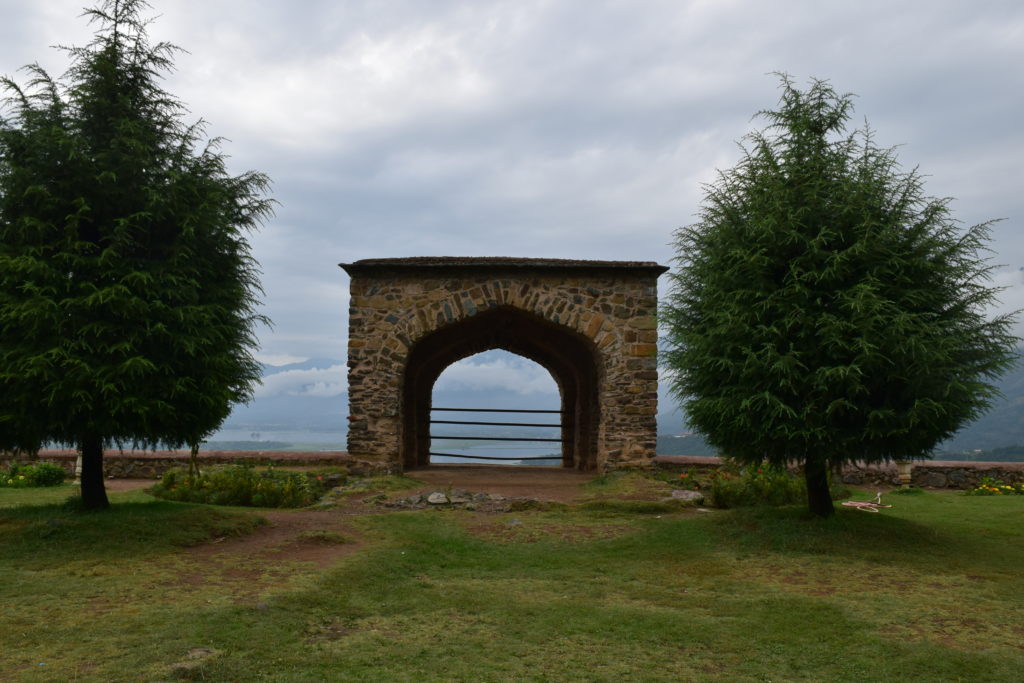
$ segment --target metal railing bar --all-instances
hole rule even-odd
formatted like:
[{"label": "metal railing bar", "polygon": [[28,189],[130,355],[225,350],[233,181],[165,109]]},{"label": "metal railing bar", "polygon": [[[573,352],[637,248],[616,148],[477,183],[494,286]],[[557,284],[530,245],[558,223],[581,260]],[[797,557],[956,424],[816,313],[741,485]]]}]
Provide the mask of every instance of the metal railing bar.
[{"label": "metal railing bar", "polygon": [[468,421],[433,420],[429,424],[448,424],[471,425],[502,426],[537,427],[562,428],[561,424],[518,423],[498,422]]},{"label": "metal railing bar", "polygon": [[431,439],[462,440],[502,441],[527,442],[525,441],[536,442],[555,442],[562,443],[564,440],[560,438],[526,438],[504,437],[489,437],[465,436],[435,435],[431,434]]},{"label": "metal railing bar", "polygon": [[558,414],[568,414],[570,411],[556,410],[508,409],[491,409],[469,408],[446,408],[432,407],[432,411],[470,412],[505,413],[535,413]]},{"label": "metal railing bar", "polygon": [[428,455],[433,456],[439,456],[483,460],[562,460],[561,456],[554,455],[552,456],[526,456],[510,457],[488,456],[474,456],[458,454],[429,452]]}]

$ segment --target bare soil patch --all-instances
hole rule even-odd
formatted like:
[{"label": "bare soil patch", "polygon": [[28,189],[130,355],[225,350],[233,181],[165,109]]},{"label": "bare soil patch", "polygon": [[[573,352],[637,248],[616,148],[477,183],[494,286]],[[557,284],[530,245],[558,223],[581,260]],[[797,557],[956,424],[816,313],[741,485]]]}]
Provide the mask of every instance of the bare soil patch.
[{"label": "bare soil patch", "polygon": [[[346,516],[333,510],[263,510],[257,514],[267,520],[267,524],[246,535],[224,539],[187,549],[185,554],[194,558],[232,559],[244,564],[265,562],[269,559],[278,558],[292,562],[309,562],[321,568],[354,551],[358,546],[358,534],[347,522]],[[319,541],[311,532],[326,532],[351,540],[347,543],[327,543]]]},{"label": "bare soil patch", "polygon": [[[369,494],[353,492],[346,500],[332,508],[289,510],[260,509],[257,514],[267,520],[267,524],[244,536],[219,539],[184,551],[189,568],[178,577],[180,586],[219,583],[227,587],[232,584],[241,593],[257,591],[262,581],[258,567],[266,567],[268,560],[308,563],[317,568],[324,568],[354,552],[361,546],[359,534],[351,524],[353,516],[387,513],[388,509],[362,501]],[[594,479],[594,474],[561,468],[445,465],[434,466],[408,471],[406,475],[425,484],[392,494],[407,495],[449,488],[550,502],[573,503],[587,496],[582,485]],[[517,543],[551,536],[577,540],[587,540],[596,536],[616,535],[622,531],[610,528],[599,533],[586,527],[533,528],[523,529],[497,522],[487,522],[472,530],[476,533]],[[155,483],[150,479],[111,479],[106,482],[108,491],[116,492],[143,489]],[[350,542],[330,542],[340,536]]]},{"label": "bare soil patch", "polygon": [[172,584],[182,588],[196,588],[214,585],[237,600],[251,599],[266,588],[299,573],[323,569],[358,550],[362,545],[359,535],[350,525],[351,515],[335,509],[321,510],[279,510],[261,509],[256,513],[268,523],[243,536],[216,539],[212,542],[185,549],[182,553],[183,566]]},{"label": "bare soil patch", "polygon": [[585,525],[533,519],[523,520],[511,514],[496,518],[491,518],[465,525],[468,532],[479,538],[505,543],[532,543],[544,540],[559,540],[569,542],[583,542],[615,538],[635,530],[633,526],[626,524],[598,524],[592,521]]},{"label": "bare soil patch", "polygon": [[424,482],[429,485],[411,492],[419,493],[451,487],[463,489],[476,493],[500,494],[507,497],[524,498],[542,501],[569,503],[576,502],[584,496],[582,485],[594,479],[595,474],[565,468],[549,467],[531,467],[439,464],[428,467],[406,471],[407,476]]},{"label": "bare soil patch", "polygon": [[114,479],[107,479],[105,483],[105,487],[108,492],[122,492],[142,489],[154,485],[159,480],[153,479],[142,479],[116,478]]}]

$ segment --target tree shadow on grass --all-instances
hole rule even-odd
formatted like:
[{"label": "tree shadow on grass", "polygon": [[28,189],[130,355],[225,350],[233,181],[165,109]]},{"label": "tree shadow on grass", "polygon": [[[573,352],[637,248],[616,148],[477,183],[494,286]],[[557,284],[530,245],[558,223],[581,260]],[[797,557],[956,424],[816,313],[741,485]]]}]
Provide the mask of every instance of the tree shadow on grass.
[{"label": "tree shadow on grass", "polygon": [[73,498],[68,503],[14,507],[0,510],[0,543],[3,547],[5,561],[27,566],[51,566],[67,560],[114,560],[127,557],[136,558],[170,553],[177,549],[202,543],[215,538],[249,533],[266,521],[254,514],[206,506],[160,501],[121,502],[104,511],[83,512],[76,508]]},{"label": "tree shadow on grass", "polygon": [[739,551],[752,553],[771,552],[793,555],[826,556],[833,558],[867,561],[924,570],[929,568],[992,569],[1016,562],[1021,553],[1011,550],[998,538],[987,535],[968,523],[948,524],[940,517],[923,514],[919,520],[884,513],[872,514],[849,509],[838,509],[835,516],[825,520],[811,517],[803,507],[780,508],[736,508],[708,520],[715,530]]}]

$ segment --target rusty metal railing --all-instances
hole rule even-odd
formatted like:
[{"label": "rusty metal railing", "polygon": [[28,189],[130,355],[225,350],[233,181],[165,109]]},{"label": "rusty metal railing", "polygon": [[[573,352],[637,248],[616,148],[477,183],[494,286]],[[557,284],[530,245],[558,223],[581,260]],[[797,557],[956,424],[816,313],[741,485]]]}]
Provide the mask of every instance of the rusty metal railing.
[{"label": "rusty metal railing", "polygon": [[[513,427],[518,428],[541,428],[562,429],[561,422],[555,424],[545,423],[476,421],[462,420],[430,420],[430,424]],[[541,442],[564,443],[566,439],[560,438],[451,435],[435,435],[431,433],[431,439],[513,442]],[[525,456],[485,456],[435,452],[431,451],[428,455],[463,459],[500,461],[553,460],[561,459],[561,455]],[[558,410],[513,409],[462,408],[432,408],[432,411],[479,413],[553,414],[562,415],[566,411]]]}]

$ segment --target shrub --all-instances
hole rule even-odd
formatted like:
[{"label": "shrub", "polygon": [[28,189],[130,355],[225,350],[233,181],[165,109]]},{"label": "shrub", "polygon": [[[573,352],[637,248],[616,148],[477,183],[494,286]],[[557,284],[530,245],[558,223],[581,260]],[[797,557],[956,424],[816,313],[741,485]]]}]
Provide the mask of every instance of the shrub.
[{"label": "shrub", "polygon": [[[741,469],[734,463],[727,463],[711,477],[711,496],[715,507],[724,508],[755,506],[776,506],[802,504],[807,500],[806,480],[783,468],[765,465]],[[829,484],[832,499],[847,497],[849,493],[843,486],[835,484],[830,479]]]},{"label": "shrub", "polygon": [[193,476],[180,469],[169,470],[159,483],[149,489],[152,495],[170,500],[221,505],[264,507],[300,507],[311,504],[315,500],[317,492],[307,476],[301,473],[277,470],[273,468],[258,470],[246,465],[231,465],[210,469],[199,475]]},{"label": "shrub", "polygon": [[1024,484],[1021,483],[1007,484],[997,479],[990,477],[983,477],[979,480],[978,487],[964,492],[967,495],[986,496],[1005,495],[1024,495]]},{"label": "shrub", "polygon": [[687,469],[680,473],[672,482],[676,488],[687,490],[699,491],[706,486],[702,484],[695,473]]},{"label": "shrub", "polygon": [[51,463],[40,462],[24,465],[12,464],[7,472],[0,471],[0,487],[41,487],[56,486],[62,484],[65,478],[65,473],[62,467]]}]

